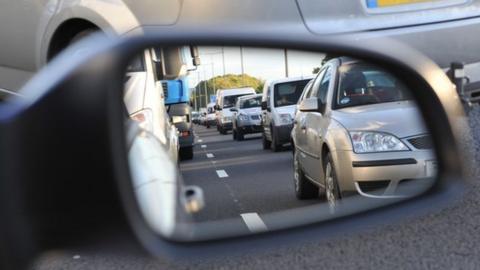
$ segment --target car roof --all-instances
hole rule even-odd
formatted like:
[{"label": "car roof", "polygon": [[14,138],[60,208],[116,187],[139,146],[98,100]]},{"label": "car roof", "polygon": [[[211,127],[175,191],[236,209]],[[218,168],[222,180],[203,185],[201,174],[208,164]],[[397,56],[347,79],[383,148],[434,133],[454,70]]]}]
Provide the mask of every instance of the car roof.
[{"label": "car roof", "polygon": [[313,79],[316,75],[317,74],[312,74],[310,75],[294,77],[290,77],[278,79],[268,81],[269,86],[270,85],[287,82],[298,81],[305,80],[309,80]]},{"label": "car roof", "polygon": [[225,95],[229,93],[233,93],[232,95],[236,93],[248,92],[254,90],[252,91],[256,91],[251,87],[241,87],[243,88],[238,88],[222,89],[218,89],[218,93],[221,95]]},{"label": "car roof", "polygon": [[341,57],[336,57],[331,59],[324,64],[325,65],[332,62],[339,61],[340,65],[346,65],[351,64],[364,62],[362,61],[351,57],[345,56],[339,56]]},{"label": "car roof", "polygon": [[238,100],[243,99],[241,100],[248,99],[259,97],[260,97],[263,95],[261,94],[254,94],[250,95],[247,95],[239,97]]}]

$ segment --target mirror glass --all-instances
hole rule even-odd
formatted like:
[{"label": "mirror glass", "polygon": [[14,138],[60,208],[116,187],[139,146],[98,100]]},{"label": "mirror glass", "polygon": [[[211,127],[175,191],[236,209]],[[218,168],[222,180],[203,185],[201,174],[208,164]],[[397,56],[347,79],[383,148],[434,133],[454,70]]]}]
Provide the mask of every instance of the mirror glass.
[{"label": "mirror glass", "polygon": [[343,56],[286,49],[214,46],[186,46],[179,47],[146,48],[134,58],[126,69],[124,99],[128,117],[126,127],[129,166],[133,190],[144,219],[153,230],[163,237],[177,241],[198,241],[278,230],[327,220],[398,202],[420,194],[433,185],[437,171],[437,162],[429,132],[411,92],[415,90],[394,73],[365,61]]}]

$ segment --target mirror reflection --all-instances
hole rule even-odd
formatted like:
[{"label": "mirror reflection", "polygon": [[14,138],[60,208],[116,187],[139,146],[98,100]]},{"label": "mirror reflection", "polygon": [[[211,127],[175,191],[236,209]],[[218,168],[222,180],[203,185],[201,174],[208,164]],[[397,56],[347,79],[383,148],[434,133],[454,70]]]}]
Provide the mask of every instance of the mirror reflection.
[{"label": "mirror reflection", "polygon": [[187,46],[177,47],[147,48],[136,56],[127,68],[125,79],[124,100],[128,116],[126,129],[132,187],[145,220],[151,228],[164,237],[179,241],[195,241],[277,230],[326,220],[397,202],[422,193],[434,183],[437,170],[437,164],[432,142],[417,104],[410,93],[414,90],[399,77],[383,68],[364,61],[344,56],[274,48]]}]

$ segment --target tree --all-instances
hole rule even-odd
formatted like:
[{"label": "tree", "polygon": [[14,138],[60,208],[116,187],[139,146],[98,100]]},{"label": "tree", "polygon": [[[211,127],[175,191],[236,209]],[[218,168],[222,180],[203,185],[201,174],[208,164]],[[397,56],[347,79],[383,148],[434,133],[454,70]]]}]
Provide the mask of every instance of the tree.
[{"label": "tree", "polygon": [[240,74],[225,74],[227,75],[217,76],[205,81],[205,80],[200,81],[195,88],[198,95],[194,98],[198,98],[197,102],[200,102],[201,106],[205,106],[205,86],[207,90],[207,101],[210,95],[215,95],[217,89],[225,89],[246,87],[250,87],[254,88],[257,93],[261,93],[263,90],[264,81],[255,77],[245,74],[243,76]]},{"label": "tree", "polygon": [[314,68],[313,68],[312,72],[313,74],[317,74],[320,70],[320,67],[316,67]]}]

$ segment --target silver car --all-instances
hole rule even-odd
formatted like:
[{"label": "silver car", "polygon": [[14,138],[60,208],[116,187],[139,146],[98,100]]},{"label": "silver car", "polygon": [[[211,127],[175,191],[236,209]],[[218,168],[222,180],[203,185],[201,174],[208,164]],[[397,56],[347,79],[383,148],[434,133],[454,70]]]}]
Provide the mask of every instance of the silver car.
[{"label": "silver car", "polygon": [[294,127],[291,134],[294,146],[294,175],[296,196],[300,199],[319,197],[319,190],[323,190],[330,205],[334,205],[341,197],[356,194],[371,198],[394,198],[406,195],[412,183],[428,185],[436,172],[436,161],[429,135],[417,106],[410,97],[410,90],[399,80],[380,68],[350,58],[340,57],[331,60],[324,65],[313,82],[306,87],[299,103],[294,122]]},{"label": "silver car", "polygon": [[262,94],[257,94],[253,95],[249,95],[238,97],[235,107],[230,109],[233,113],[232,121],[233,123],[233,132],[232,132],[234,140],[243,140],[245,134],[259,133],[263,131],[261,120],[261,110]]}]

